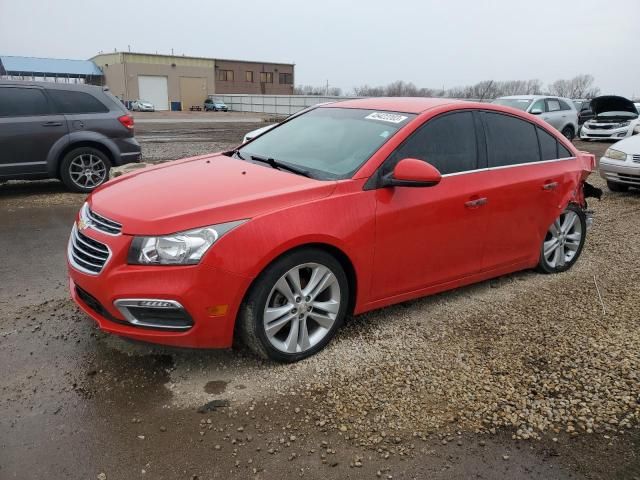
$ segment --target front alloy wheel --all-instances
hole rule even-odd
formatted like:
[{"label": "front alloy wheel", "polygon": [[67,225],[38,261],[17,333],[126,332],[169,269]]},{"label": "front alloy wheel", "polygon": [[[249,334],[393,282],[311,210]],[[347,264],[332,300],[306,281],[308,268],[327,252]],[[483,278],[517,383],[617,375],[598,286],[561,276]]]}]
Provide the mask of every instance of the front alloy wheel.
[{"label": "front alloy wheel", "polygon": [[280,361],[291,362],[305,358],[321,350],[331,339],[341,324],[346,314],[348,299],[348,282],[342,266],[333,256],[322,250],[306,248],[284,256],[268,267],[258,278],[248,294],[240,311],[238,329],[243,342],[258,355]]},{"label": "front alloy wheel", "polygon": [[586,231],[586,218],[584,212],[579,206],[571,204],[565,209],[549,228],[546,235],[541,249],[540,258],[538,266],[540,270],[546,273],[556,273],[568,270],[577,260],[582,250],[584,244]]}]

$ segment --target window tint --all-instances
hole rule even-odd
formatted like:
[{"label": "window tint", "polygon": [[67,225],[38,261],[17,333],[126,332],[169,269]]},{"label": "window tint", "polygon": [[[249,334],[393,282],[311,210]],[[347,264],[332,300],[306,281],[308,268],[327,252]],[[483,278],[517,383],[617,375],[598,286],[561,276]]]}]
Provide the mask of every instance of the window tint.
[{"label": "window tint", "polygon": [[555,99],[548,99],[547,102],[547,107],[549,112],[559,111],[561,109],[559,101]]},{"label": "window tint", "polygon": [[558,158],[568,158],[573,157],[573,154],[567,149],[562,145],[558,142]]},{"label": "window tint", "polygon": [[91,113],[103,113],[108,111],[108,108],[93,96],[83,92],[52,89],[47,91],[55,106],[58,113],[72,114]]},{"label": "window tint", "polygon": [[45,115],[50,113],[49,107],[46,98],[41,90],[32,88],[6,88],[0,88],[0,116],[4,117],[13,116]]},{"label": "window tint", "polygon": [[539,161],[540,156],[535,126],[520,119],[506,115],[486,112],[483,116],[487,139],[488,165],[492,167],[521,164]]},{"label": "window tint", "polygon": [[558,100],[559,105],[561,110],[571,110],[571,108],[567,103],[562,100]]},{"label": "window tint", "polygon": [[550,160],[558,158],[557,153],[557,142],[555,138],[541,128],[537,128],[539,143],[540,141],[541,156],[541,160]]},{"label": "window tint", "polygon": [[447,174],[477,169],[477,150],[475,130],[472,112],[459,112],[438,117],[429,121],[417,131],[393,153],[385,169],[387,171],[391,170],[400,159],[407,158],[414,158],[426,161],[435,167],[443,174]]},{"label": "window tint", "polygon": [[538,100],[534,103],[529,111],[540,110],[538,111],[544,112],[546,111],[545,104],[544,100],[543,99],[539,99],[541,100]]}]

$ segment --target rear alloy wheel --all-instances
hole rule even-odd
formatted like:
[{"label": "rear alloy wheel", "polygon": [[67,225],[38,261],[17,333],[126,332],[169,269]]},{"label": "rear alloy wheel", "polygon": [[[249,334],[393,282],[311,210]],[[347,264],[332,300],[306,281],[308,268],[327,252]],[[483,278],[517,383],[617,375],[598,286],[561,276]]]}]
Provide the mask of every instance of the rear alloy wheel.
[{"label": "rear alloy wheel", "polygon": [[68,188],[76,192],[89,193],[108,179],[108,173],[111,165],[105,154],[95,148],[87,147],[81,147],[73,150],[66,154],[61,165],[60,175],[62,180]]},{"label": "rear alloy wheel", "polygon": [[566,126],[562,131],[561,133],[569,140],[573,140],[575,133],[574,135],[574,130],[572,127],[568,126]]},{"label": "rear alloy wheel", "polygon": [[266,269],[256,281],[243,304],[239,317],[239,332],[244,343],[259,356],[283,362],[294,362],[315,354],[327,345],[343,321],[347,310],[349,286],[343,268],[337,260],[325,251],[309,248],[294,252],[279,259]]},{"label": "rear alloy wheel", "polygon": [[582,209],[578,205],[570,204],[551,225],[548,230],[541,248],[540,257],[538,267],[543,273],[558,273],[568,270],[576,262],[580,255],[584,244],[586,233],[586,218]]},{"label": "rear alloy wheel", "polygon": [[615,182],[611,181],[607,181],[607,186],[610,191],[615,192],[627,192],[629,188],[629,186],[628,185]]}]

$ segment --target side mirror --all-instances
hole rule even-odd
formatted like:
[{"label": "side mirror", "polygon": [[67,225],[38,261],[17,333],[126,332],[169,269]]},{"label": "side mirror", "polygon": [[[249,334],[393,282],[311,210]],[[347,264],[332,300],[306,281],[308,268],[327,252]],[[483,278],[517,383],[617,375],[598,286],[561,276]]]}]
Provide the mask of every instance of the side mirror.
[{"label": "side mirror", "polygon": [[439,171],[435,167],[424,161],[411,158],[406,158],[399,161],[396,165],[393,171],[383,177],[381,182],[381,186],[386,187],[428,187],[436,185],[440,182],[442,177]]},{"label": "side mirror", "polygon": [[543,111],[541,109],[537,108],[533,109],[528,113],[530,113],[534,115],[539,115],[543,113]]}]

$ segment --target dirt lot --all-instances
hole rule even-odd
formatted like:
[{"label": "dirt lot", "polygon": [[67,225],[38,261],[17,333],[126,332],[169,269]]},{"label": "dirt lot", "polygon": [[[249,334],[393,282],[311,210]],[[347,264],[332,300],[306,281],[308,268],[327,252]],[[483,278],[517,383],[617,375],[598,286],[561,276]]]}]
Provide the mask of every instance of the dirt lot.
[{"label": "dirt lot", "polygon": [[[350,319],[328,350],[300,364],[285,366],[262,362],[241,351],[190,351],[137,344],[103,334],[67,299],[64,249],[72,219],[84,196],[66,193],[56,181],[5,184],[0,186],[1,252],[0,279],[0,479],[105,479],[318,478],[574,478],[640,478],[640,321],[636,311],[640,290],[640,192],[606,195],[602,202],[592,201],[596,219],[581,259],[571,271],[553,277],[523,272]],[[146,160],[161,161],[227,148],[238,143],[245,132],[261,125],[245,119],[226,122],[138,122],[137,132]],[[608,144],[581,143],[579,147],[601,155]],[[591,181],[602,188],[603,182],[594,175]]]}]

